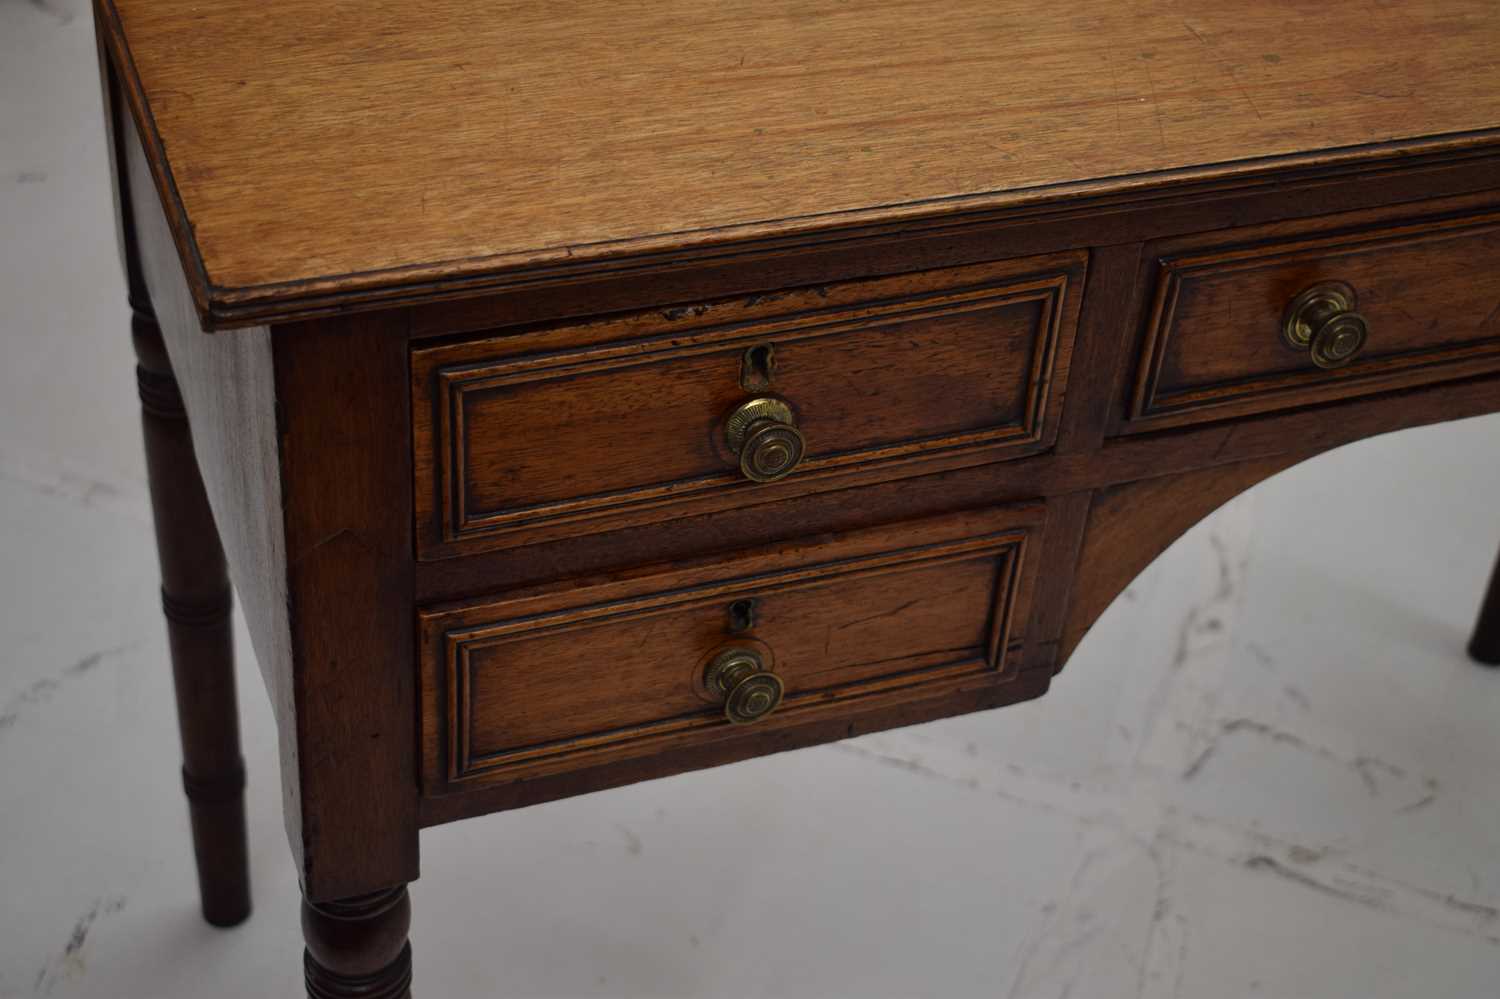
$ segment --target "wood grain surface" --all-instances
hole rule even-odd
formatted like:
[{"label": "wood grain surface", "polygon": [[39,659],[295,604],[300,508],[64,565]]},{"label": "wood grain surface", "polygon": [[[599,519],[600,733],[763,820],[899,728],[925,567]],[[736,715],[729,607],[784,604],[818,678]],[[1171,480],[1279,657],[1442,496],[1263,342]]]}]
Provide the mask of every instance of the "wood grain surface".
[{"label": "wood grain surface", "polygon": [[[1230,416],[1500,370],[1500,213],[1492,209],[1440,215],[1447,204],[1435,202],[1416,207],[1429,215],[1351,213],[1305,222],[1246,228],[1164,242],[1148,249],[1153,260],[1141,285],[1155,285],[1127,429],[1142,430]],[[1369,341],[1354,360],[1339,369],[1323,370],[1314,365],[1307,350],[1292,349],[1282,341],[1281,324],[1286,304],[1306,288],[1329,280],[1349,283],[1358,297],[1357,309],[1370,323]]]},{"label": "wood grain surface", "polygon": [[1203,468],[1175,475],[1126,483],[1095,493],[1081,549],[1057,666],[1060,670],[1094,622],[1140,573],[1186,531],[1236,495],[1296,463],[1296,455],[1279,455],[1254,461]]},{"label": "wood grain surface", "polygon": [[939,9],[918,0],[839,4],[786,0],[749,5],[700,0],[601,3],[311,2],[95,0],[174,219],[200,308],[207,313],[245,301],[286,302],[322,289],[352,295],[392,286],[450,282],[474,275],[626,256],[1103,191],[1127,191],[1194,177],[1252,172],[1295,162],[1431,149],[1424,136],[1493,146],[1500,121],[1500,8],[1490,0],[1355,4],[1300,0],[1056,0],[951,0]]},{"label": "wood grain surface", "polygon": [[[705,664],[717,649],[749,643],[786,685],[786,701],[774,714],[749,726],[757,730],[795,725],[819,716],[857,713],[873,704],[931,696],[941,689],[1012,677],[1021,663],[1023,622],[1027,620],[1036,569],[1024,555],[1044,516],[1040,505],[984,510],[784,543],[768,549],[642,570],[617,578],[516,591],[493,598],[420,612],[424,785],[431,794],[484,782],[519,780],[736,737],[747,729],[729,725],[701,681]],[[747,601],[753,605],[738,618],[730,609]]]},{"label": "wood grain surface", "polygon": [[[128,152],[122,202],[142,205],[140,287],[149,284],[192,422],[193,444],[278,718],[288,829],[312,920],[310,988],[401,995],[409,973],[403,883],[418,875],[418,827],[1039,696],[1109,600],[1180,534],[1230,496],[1306,457],[1380,432],[1495,411],[1499,398],[1500,5],[1493,0],[1054,0],[830,0],[408,3],[391,0],[94,0],[103,49],[139,136],[112,122]],[[1325,278],[1353,282],[1374,330],[1365,357],[1341,372],[1319,372],[1279,342],[1276,321],[1287,297]],[[806,465],[780,483],[739,483],[720,422],[739,400],[770,390],[790,399],[811,447]],[[732,637],[764,644],[790,695],[775,715],[730,727],[701,688],[703,663]],[[331,924],[366,921],[359,966],[336,968]],[[747,346],[776,347],[775,380],[752,386],[739,368]],[[1496,631],[1493,593],[1474,646],[1484,656]]]},{"label": "wood grain surface", "polygon": [[[104,72],[104,106],[116,210],[131,317],[130,327],[137,360],[136,381],[141,402],[143,440],[161,575],[161,599],[166,622],[183,756],[182,777],[188,801],[203,917],[220,928],[237,925],[250,915],[251,903],[245,800],[246,773],[242,756],[236,682],[231,590],[226,558],[191,437],[186,406],[149,293],[145,256],[127,169],[133,150],[140,150],[128,120],[119,120],[118,90],[112,72]],[[141,212],[165,227],[157,201],[148,184]],[[185,348],[207,345],[194,328],[190,321],[177,335],[200,341]],[[180,301],[189,301],[180,281],[167,289],[180,291]],[[211,425],[220,413],[203,414]],[[253,349],[255,338],[241,337]]]},{"label": "wood grain surface", "polygon": [[272,342],[286,560],[284,572],[293,661],[297,752],[291,760],[300,794],[303,893],[313,903],[341,899],[417,878],[418,868],[416,812],[416,680],[413,667],[411,456],[406,347],[380,316],[327,320],[275,331]]},{"label": "wood grain surface", "polygon": [[[584,324],[515,331],[415,351],[411,356],[419,557],[434,558],[682,516],[712,497],[762,502],[811,490],[838,488],[851,472],[884,469],[889,475],[944,456],[967,455],[973,461],[1011,458],[1045,449],[1055,436],[1084,279],[1085,254],[1067,253],[642,312]],[[727,414],[746,400],[770,393],[787,400],[807,441],[807,455],[792,474],[777,484],[748,482],[722,431]],[[768,376],[745,387],[746,352],[764,348]]]},{"label": "wood grain surface", "polygon": [[[326,322],[277,338],[267,328],[214,338],[200,330],[136,136],[127,129],[124,184],[133,197],[144,271],[190,419],[194,451],[278,725],[285,824],[304,892],[315,900],[338,898],[413,878],[417,874],[413,675],[411,669],[411,516],[408,484],[410,480],[406,350],[399,338],[373,330],[373,349],[359,349],[362,363],[351,371],[348,322]],[[392,402],[366,412],[359,403],[384,393]]]},{"label": "wood grain surface", "polygon": [[1045,670],[1032,670],[1000,683],[989,677],[977,677],[973,684],[939,689],[928,697],[914,690],[909,697],[849,705],[847,711],[808,717],[785,727],[748,726],[733,739],[704,743],[688,743],[646,757],[631,757],[533,779],[476,786],[465,793],[423,797],[420,803],[422,825],[430,826],[691,771],[959,715],[1027,701],[1045,694],[1053,675]]},{"label": "wood grain surface", "polygon": [[291,657],[284,574],[286,566],[275,418],[275,390],[269,329],[244,330],[234,338],[208,338],[199,327],[182,273],[173,260],[166,219],[151,192],[149,172],[133,129],[126,126],[121,182],[131,195],[144,277],[185,400],[196,457],[258,661],[272,701],[280,709],[291,705]]}]

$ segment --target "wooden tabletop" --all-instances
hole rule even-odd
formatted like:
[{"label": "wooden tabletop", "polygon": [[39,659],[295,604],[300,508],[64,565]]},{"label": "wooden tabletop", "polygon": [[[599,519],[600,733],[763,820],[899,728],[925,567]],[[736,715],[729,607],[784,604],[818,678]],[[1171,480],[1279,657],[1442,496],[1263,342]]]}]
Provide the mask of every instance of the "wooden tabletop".
[{"label": "wooden tabletop", "polygon": [[384,296],[446,294],[502,277],[589,266],[908,217],[995,208],[1260,170],[1292,160],[1380,156],[1500,141],[1500,4],[1492,0],[1047,0],[558,0],[532,3],[464,0],[97,0],[106,45],[119,65],[202,312],[217,325],[305,311],[311,302],[358,304]]}]

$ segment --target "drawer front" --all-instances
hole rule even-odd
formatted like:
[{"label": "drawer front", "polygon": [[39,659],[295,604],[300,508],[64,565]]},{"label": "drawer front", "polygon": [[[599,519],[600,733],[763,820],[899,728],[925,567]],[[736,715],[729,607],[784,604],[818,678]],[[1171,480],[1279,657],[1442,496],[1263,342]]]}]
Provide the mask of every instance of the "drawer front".
[{"label": "drawer front", "polygon": [[[413,376],[418,556],[429,559],[629,526],[849,485],[853,476],[880,478],[929,470],[943,458],[973,463],[1036,452],[1053,441],[1087,258],[1073,253],[806,289],[509,334],[413,351]],[[782,404],[775,420],[793,423],[803,443],[803,459],[780,481],[750,481],[727,432],[733,412],[752,400],[769,398]],[[762,438],[748,450],[783,458],[777,440]],[[754,440],[752,418],[740,424]]]},{"label": "drawer front", "polygon": [[[1147,254],[1154,297],[1147,313],[1134,395],[1122,429],[1126,432],[1189,424],[1457,378],[1500,370],[1500,213],[1490,210],[1458,216],[1375,222],[1361,216],[1241,230],[1159,243]],[[1283,333],[1294,300],[1310,290],[1294,336]],[[1357,348],[1362,335],[1364,344],[1347,360],[1339,352]]]},{"label": "drawer front", "polygon": [[[958,686],[1007,682],[1018,670],[1032,574],[1025,555],[1043,514],[1039,505],[965,513],[806,543],[589,585],[531,591],[419,614],[425,787],[428,794],[548,775],[791,725],[951,692]],[[712,672],[748,649],[758,659],[756,672],[773,673],[785,696],[777,708],[752,722],[739,698],[750,699],[762,676],[741,690],[726,681],[715,689]]]}]

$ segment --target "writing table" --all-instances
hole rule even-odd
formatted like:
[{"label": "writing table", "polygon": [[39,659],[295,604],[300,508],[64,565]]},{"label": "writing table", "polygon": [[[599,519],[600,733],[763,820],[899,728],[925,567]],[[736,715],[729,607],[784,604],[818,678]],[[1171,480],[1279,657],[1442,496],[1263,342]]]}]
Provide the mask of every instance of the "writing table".
[{"label": "writing table", "polygon": [[[1293,463],[1372,434],[1500,410],[1500,14],[1492,0],[1359,5],[1278,0],[974,0],[732,4],[695,0],[594,4],[95,0],[193,830],[207,919],[233,925],[249,908],[228,614],[234,581],[279,724],[286,825],[303,887],[309,995],[389,999],[410,993],[409,900],[422,827],[1039,696],[1100,612],[1158,552],[1224,500]],[[1500,579],[1494,584],[1472,646],[1477,659],[1500,661]],[[1308,511],[1338,531],[1338,509]]]}]

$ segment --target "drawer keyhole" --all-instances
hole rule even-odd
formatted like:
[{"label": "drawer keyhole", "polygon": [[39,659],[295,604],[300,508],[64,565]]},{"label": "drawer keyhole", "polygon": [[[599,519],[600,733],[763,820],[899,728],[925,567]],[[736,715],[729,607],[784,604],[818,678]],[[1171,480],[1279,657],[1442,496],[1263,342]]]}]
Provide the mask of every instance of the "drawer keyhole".
[{"label": "drawer keyhole", "polygon": [[756,393],[770,391],[773,382],[775,361],[773,344],[758,344],[747,349],[742,358],[740,383],[745,392]]},{"label": "drawer keyhole", "polygon": [[744,634],[754,629],[756,622],[756,601],[752,599],[743,599],[732,602],[728,609],[728,633],[733,635]]}]

